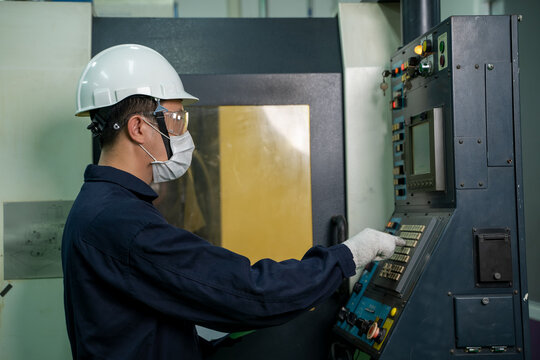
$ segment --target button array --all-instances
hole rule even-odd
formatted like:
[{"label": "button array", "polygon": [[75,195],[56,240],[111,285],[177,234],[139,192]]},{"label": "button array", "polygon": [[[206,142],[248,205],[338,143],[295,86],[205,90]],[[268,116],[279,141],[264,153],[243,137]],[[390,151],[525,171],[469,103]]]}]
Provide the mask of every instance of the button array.
[{"label": "button array", "polygon": [[405,269],[405,267],[401,265],[386,263],[385,263],[383,267],[383,270],[392,271],[397,272],[402,274]]},{"label": "button array", "polygon": [[395,249],[395,253],[403,254],[408,255],[410,254],[411,248],[409,247],[396,247]]},{"label": "button array", "polygon": [[422,232],[425,230],[425,225],[415,225],[405,224],[401,226],[401,230],[403,231]]},{"label": "button array", "polygon": [[400,254],[395,254],[390,257],[390,260],[394,260],[395,261],[407,263],[409,261],[410,257],[411,256]]},{"label": "button array", "polygon": [[402,226],[400,234],[397,236],[399,236],[404,239],[419,240],[422,234],[423,233],[417,232],[413,232],[403,231],[403,227]]},{"label": "button array", "polygon": [[415,240],[405,240],[406,244],[405,246],[413,248],[416,247],[417,243],[417,241]]},{"label": "button array", "polygon": [[432,180],[428,180],[424,181],[413,181],[409,182],[409,188],[413,189],[422,188],[431,187],[435,184],[434,183]]},{"label": "button array", "polygon": [[[408,263],[410,259],[410,255],[412,251],[417,245],[426,227],[425,225],[409,224],[404,224],[400,226],[400,231],[399,236],[405,240],[405,246],[397,246],[392,257],[388,258],[391,261],[403,263]],[[398,281],[403,273],[406,265],[402,265],[386,262],[379,273],[380,277],[396,281]],[[387,227],[391,226],[390,222]]]},{"label": "button array", "polygon": [[381,270],[381,271],[379,274],[380,277],[386,278],[397,281],[400,279],[401,275],[401,274],[393,272],[390,272],[386,270]]}]

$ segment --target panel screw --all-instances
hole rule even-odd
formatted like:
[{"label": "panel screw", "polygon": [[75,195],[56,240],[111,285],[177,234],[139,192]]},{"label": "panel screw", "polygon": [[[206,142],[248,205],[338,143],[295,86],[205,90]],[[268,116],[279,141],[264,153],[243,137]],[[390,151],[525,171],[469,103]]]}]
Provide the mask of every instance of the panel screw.
[{"label": "panel screw", "polygon": [[460,183],[460,187],[464,187],[464,183]]},{"label": "panel screw", "polygon": [[455,67],[458,69],[462,68],[461,67],[461,65],[459,64]]},{"label": "panel screw", "polygon": [[517,16],[518,22],[521,22],[523,19],[523,15],[519,15]]},{"label": "panel screw", "polygon": [[461,139],[457,142],[459,142],[459,144],[463,144],[463,140]]},{"label": "panel screw", "polygon": [[488,64],[487,67],[487,69],[491,71],[492,70],[494,69],[494,65],[492,64]]},{"label": "panel screw", "polygon": [[479,182],[478,184],[481,188],[483,186],[483,182]]},{"label": "panel screw", "polygon": [[485,305],[489,304],[490,300],[489,302],[489,298],[485,297],[481,300],[481,301],[483,305]]},{"label": "panel screw", "polygon": [[454,354],[455,350],[454,349],[450,349],[450,353],[453,354]]},{"label": "panel screw", "polygon": [[448,291],[447,295],[450,296],[452,296],[452,292],[450,291]]},{"label": "panel screw", "polygon": [[522,352],[522,348],[518,347],[517,350],[517,352]]},{"label": "panel screw", "polygon": [[493,274],[494,279],[496,280],[500,280],[501,278],[501,274],[497,272]]},{"label": "panel screw", "polygon": [[477,143],[481,144],[483,142],[481,141],[483,140],[479,139],[478,138]]},{"label": "panel screw", "polygon": [[508,159],[507,162],[509,164],[513,163],[512,162],[512,159]]},{"label": "panel screw", "polygon": [[514,295],[517,295],[518,294],[518,290],[514,290]]},{"label": "panel screw", "polygon": [[479,69],[479,65],[477,64],[475,64],[475,69]]}]

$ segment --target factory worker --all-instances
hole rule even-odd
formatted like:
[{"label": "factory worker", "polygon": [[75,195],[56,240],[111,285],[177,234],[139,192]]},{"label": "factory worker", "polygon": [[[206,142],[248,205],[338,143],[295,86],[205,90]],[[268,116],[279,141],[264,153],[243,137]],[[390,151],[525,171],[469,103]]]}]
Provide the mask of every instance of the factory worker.
[{"label": "factory worker", "polygon": [[83,71],[77,91],[77,116],[91,116],[90,130],[99,138],[102,148],[98,165],[88,165],[84,175],[84,183],[66,222],[62,245],[65,313],[73,359],[201,359],[195,324],[226,332],[259,328],[284,323],[326,299],[337,289],[344,278],[354,275],[356,270],[373,260],[388,258],[403,240],[368,228],[342,244],[327,248],[314,246],[302,259],[279,262],[265,259],[251,265],[249,259],[208,242],[189,232],[170,225],[151,203],[158,197],[149,184],[180,178],[190,166],[194,144],[188,130],[188,120],[184,107],[199,100],[185,91],[178,75],[166,59],[152,49],[138,45],[120,45],[105,50],[94,57]]}]

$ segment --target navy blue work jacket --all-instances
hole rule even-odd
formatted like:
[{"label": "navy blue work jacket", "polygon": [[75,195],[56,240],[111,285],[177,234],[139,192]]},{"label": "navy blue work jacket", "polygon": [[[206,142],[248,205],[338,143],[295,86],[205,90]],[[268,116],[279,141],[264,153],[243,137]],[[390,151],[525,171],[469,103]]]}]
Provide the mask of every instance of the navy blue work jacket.
[{"label": "navy blue work jacket", "polygon": [[329,297],[339,285],[344,277],[352,276],[355,268],[351,252],[344,244],[328,248],[316,247],[309,250],[301,261],[291,260],[280,262],[264,259],[251,266],[249,259],[214,245],[193,234],[170,225],[151,203],[158,196],[148,185],[133,175],[111,167],[89,165],[85,173],[85,181],[67,219],[62,242],[62,259],[64,275],[64,300],[68,333],[74,359],[201,359],[195,324],[223,331],[245,330],[281,324]]}]

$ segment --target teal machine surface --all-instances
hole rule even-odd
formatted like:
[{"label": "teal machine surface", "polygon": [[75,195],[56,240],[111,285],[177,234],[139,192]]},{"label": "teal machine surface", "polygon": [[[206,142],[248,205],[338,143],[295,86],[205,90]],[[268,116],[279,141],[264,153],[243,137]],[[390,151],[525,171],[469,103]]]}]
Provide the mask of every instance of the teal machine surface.
[{"label": "teal machine surface", "polygon": [[472,16],[450,18],[397,51],[391,58],[392,122],[395,210],[386,227],[387,232],[401,236],[408,244],[396,248],[395,254],[387,261],[372,264],[365,269],[353,289],[350,299],[341,310],[335,330],[357,348],[354,359],[439,359],[462,358],[529,359],[528,319],[520,135],[517,30],[517,16]]}]

